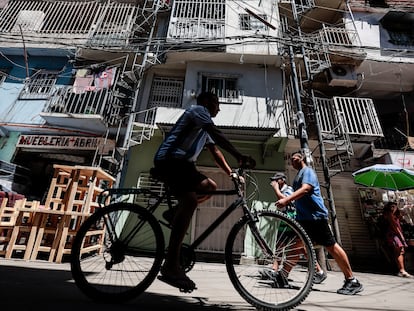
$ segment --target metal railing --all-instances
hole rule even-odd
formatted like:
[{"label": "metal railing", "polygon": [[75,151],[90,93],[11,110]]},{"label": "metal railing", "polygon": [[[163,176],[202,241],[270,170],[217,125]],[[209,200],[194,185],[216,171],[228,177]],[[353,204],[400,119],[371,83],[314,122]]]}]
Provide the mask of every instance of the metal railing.
[{"label": "metal railing", "polygon": [[[320,128],[323,133],[332,133],[341,129],[346,131],[350,135],[352,141],[352,136],[361,136],[378,138],[383,136],[383,134],[379,119],[372,99],[366,98],[340,97],[333,97],[332,99],[320,98],[315,98],[315,104],[321,116]],[[336,126],[341,123],[345,123],[340,128]],[[337,133],[342,136],[345,133]]]},{"label": "metal railing", "polygon": [[43,112],[52,113],[59,113],[72,115],[75,114],[93,114],[102,116],[107,126],[111,126],[118,125],[120,112],[122,107],[119,100],[110,89],[104,88],[96,90],[79,92],[78,89],[75,93],[73,85],[68,87],[62,87],[57,89],[55,95],[50,98],[46,104]]},{"label": "metal railing", "polygon": [[206,1],[184,0],[178,0],[173,2],[171,18],[169,28],[168,37],[174,39],[192,39],[197,38],[221,40],[225,37],[225,11],[226,5],[224,1],[220,1],[210,0]]}]

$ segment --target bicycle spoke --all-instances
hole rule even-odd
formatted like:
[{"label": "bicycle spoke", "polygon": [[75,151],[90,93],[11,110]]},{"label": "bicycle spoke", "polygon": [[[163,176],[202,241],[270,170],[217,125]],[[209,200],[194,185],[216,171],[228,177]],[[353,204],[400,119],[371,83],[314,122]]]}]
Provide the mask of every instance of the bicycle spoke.
[{"label": "bicycle spoke", "polygon": [[109,301],[115,301],[133,298],[145,290],[156,277],[162,261],[164,249],[164,242],[161,229],[155,218],[147,211],[139,206],[121,203],[111,205],[92,215],[81,228],[74,242],[71,261],[72,273],[76,283],[84,293],[94,299]]},{"label": "bicycle spoke", "polygon": [[[310,241],[306,234],[295,222],[276,212],[262,212],[257,215],[258,221],[253,223],[253,232],[249,226],[249,221],[245,219],[236,224],[229,236],[226,246],[226,265],[231,280],[236,289],[248,302],[257,307],[272,310],[288,310],[300,304],[308,295],[312,287],[315,264],[315,255]],[[271,268],[276,262],[278,267],[277,272]],[[260,237],[253,237],[255,233],[260,233]],[[272,250],[272,255],[268,253],[267,249]],[[262,247],[263,242],[268,246]],[[240,241],[244,242],[240,248]],[[238,251],[241,247],[242,251]]]}]

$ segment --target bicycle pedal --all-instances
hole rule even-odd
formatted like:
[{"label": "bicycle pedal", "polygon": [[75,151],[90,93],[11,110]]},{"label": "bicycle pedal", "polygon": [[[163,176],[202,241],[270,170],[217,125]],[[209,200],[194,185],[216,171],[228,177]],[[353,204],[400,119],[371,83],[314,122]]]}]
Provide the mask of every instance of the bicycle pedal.
[{"label": "bicycle pedal", "polygon": [[196,289],[198,288],[190,289],[186,289],[180,288],[179,291],[183,293],[191,293]]}]

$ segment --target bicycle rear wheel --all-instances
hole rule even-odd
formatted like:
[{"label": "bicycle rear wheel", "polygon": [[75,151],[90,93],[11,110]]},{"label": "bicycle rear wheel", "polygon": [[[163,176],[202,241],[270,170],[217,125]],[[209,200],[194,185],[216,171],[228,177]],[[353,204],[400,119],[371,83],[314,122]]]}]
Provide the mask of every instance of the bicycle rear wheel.
[{"label": "bicycle rear wheel", "polygon": [[[229,277],[235,288],[245,300],[260,310],[289,310],[300,304],[308,295],[312,288],[313,278],[315,271],[315,253],[310,239],[298,223],[279,212],[265,211],[256,213],[256,221],[251,221],[245,217],[235,224],[228,237],[225,250],[226,266]],[[278,272],[274,272],[272,266],[276,260],[278,267]],[[262,245],[267,245],[269,249],[265,249]]]},{"label": "bicycle rear wheel", "polygon": [[110,302],[124,301],[136,297],[149,287],[158,273],[164,256],[164,237],[158,221],[149,211],[140,206],[127,203],[115,203],[98,210],[85,221],[80,228],[74,240],[71,252],[71,272],[76,284],[84,294],[95,300]]}]

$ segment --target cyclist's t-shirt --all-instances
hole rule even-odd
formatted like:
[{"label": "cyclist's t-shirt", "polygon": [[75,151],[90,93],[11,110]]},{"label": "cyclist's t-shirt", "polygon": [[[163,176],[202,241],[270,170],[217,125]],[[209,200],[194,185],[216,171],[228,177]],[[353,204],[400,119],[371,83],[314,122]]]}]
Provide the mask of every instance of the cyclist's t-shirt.
[{"label": "cyclist's t-shirt", "polygon": [[211,117],[210,113],[206,107],[197,105],[188,108],[178,120],[169,133],[168,136],[160,146],[155,156],[155,161],[171,159],[182,159],[191,162],[195,162],[197,158],[206,144],[214,144],[213,140],[207,132],[203,128],[207,125],[214,124]]},{"label": "cyclist's t-shirt", "polygon": [[296,211],[297,215],[296,218],[298,221],[302,221],[322,219],[328,219],[328,211],[324,203],[323,199],[321,195],[319,182],[316,174],[312,168],[306,166],[300,170],[296,176],[293,182],[293,188],[296,192],[303,184],[307,184],[312,185],[313,189],[312,193],[307,194],[300,198],[295,201]]}]

